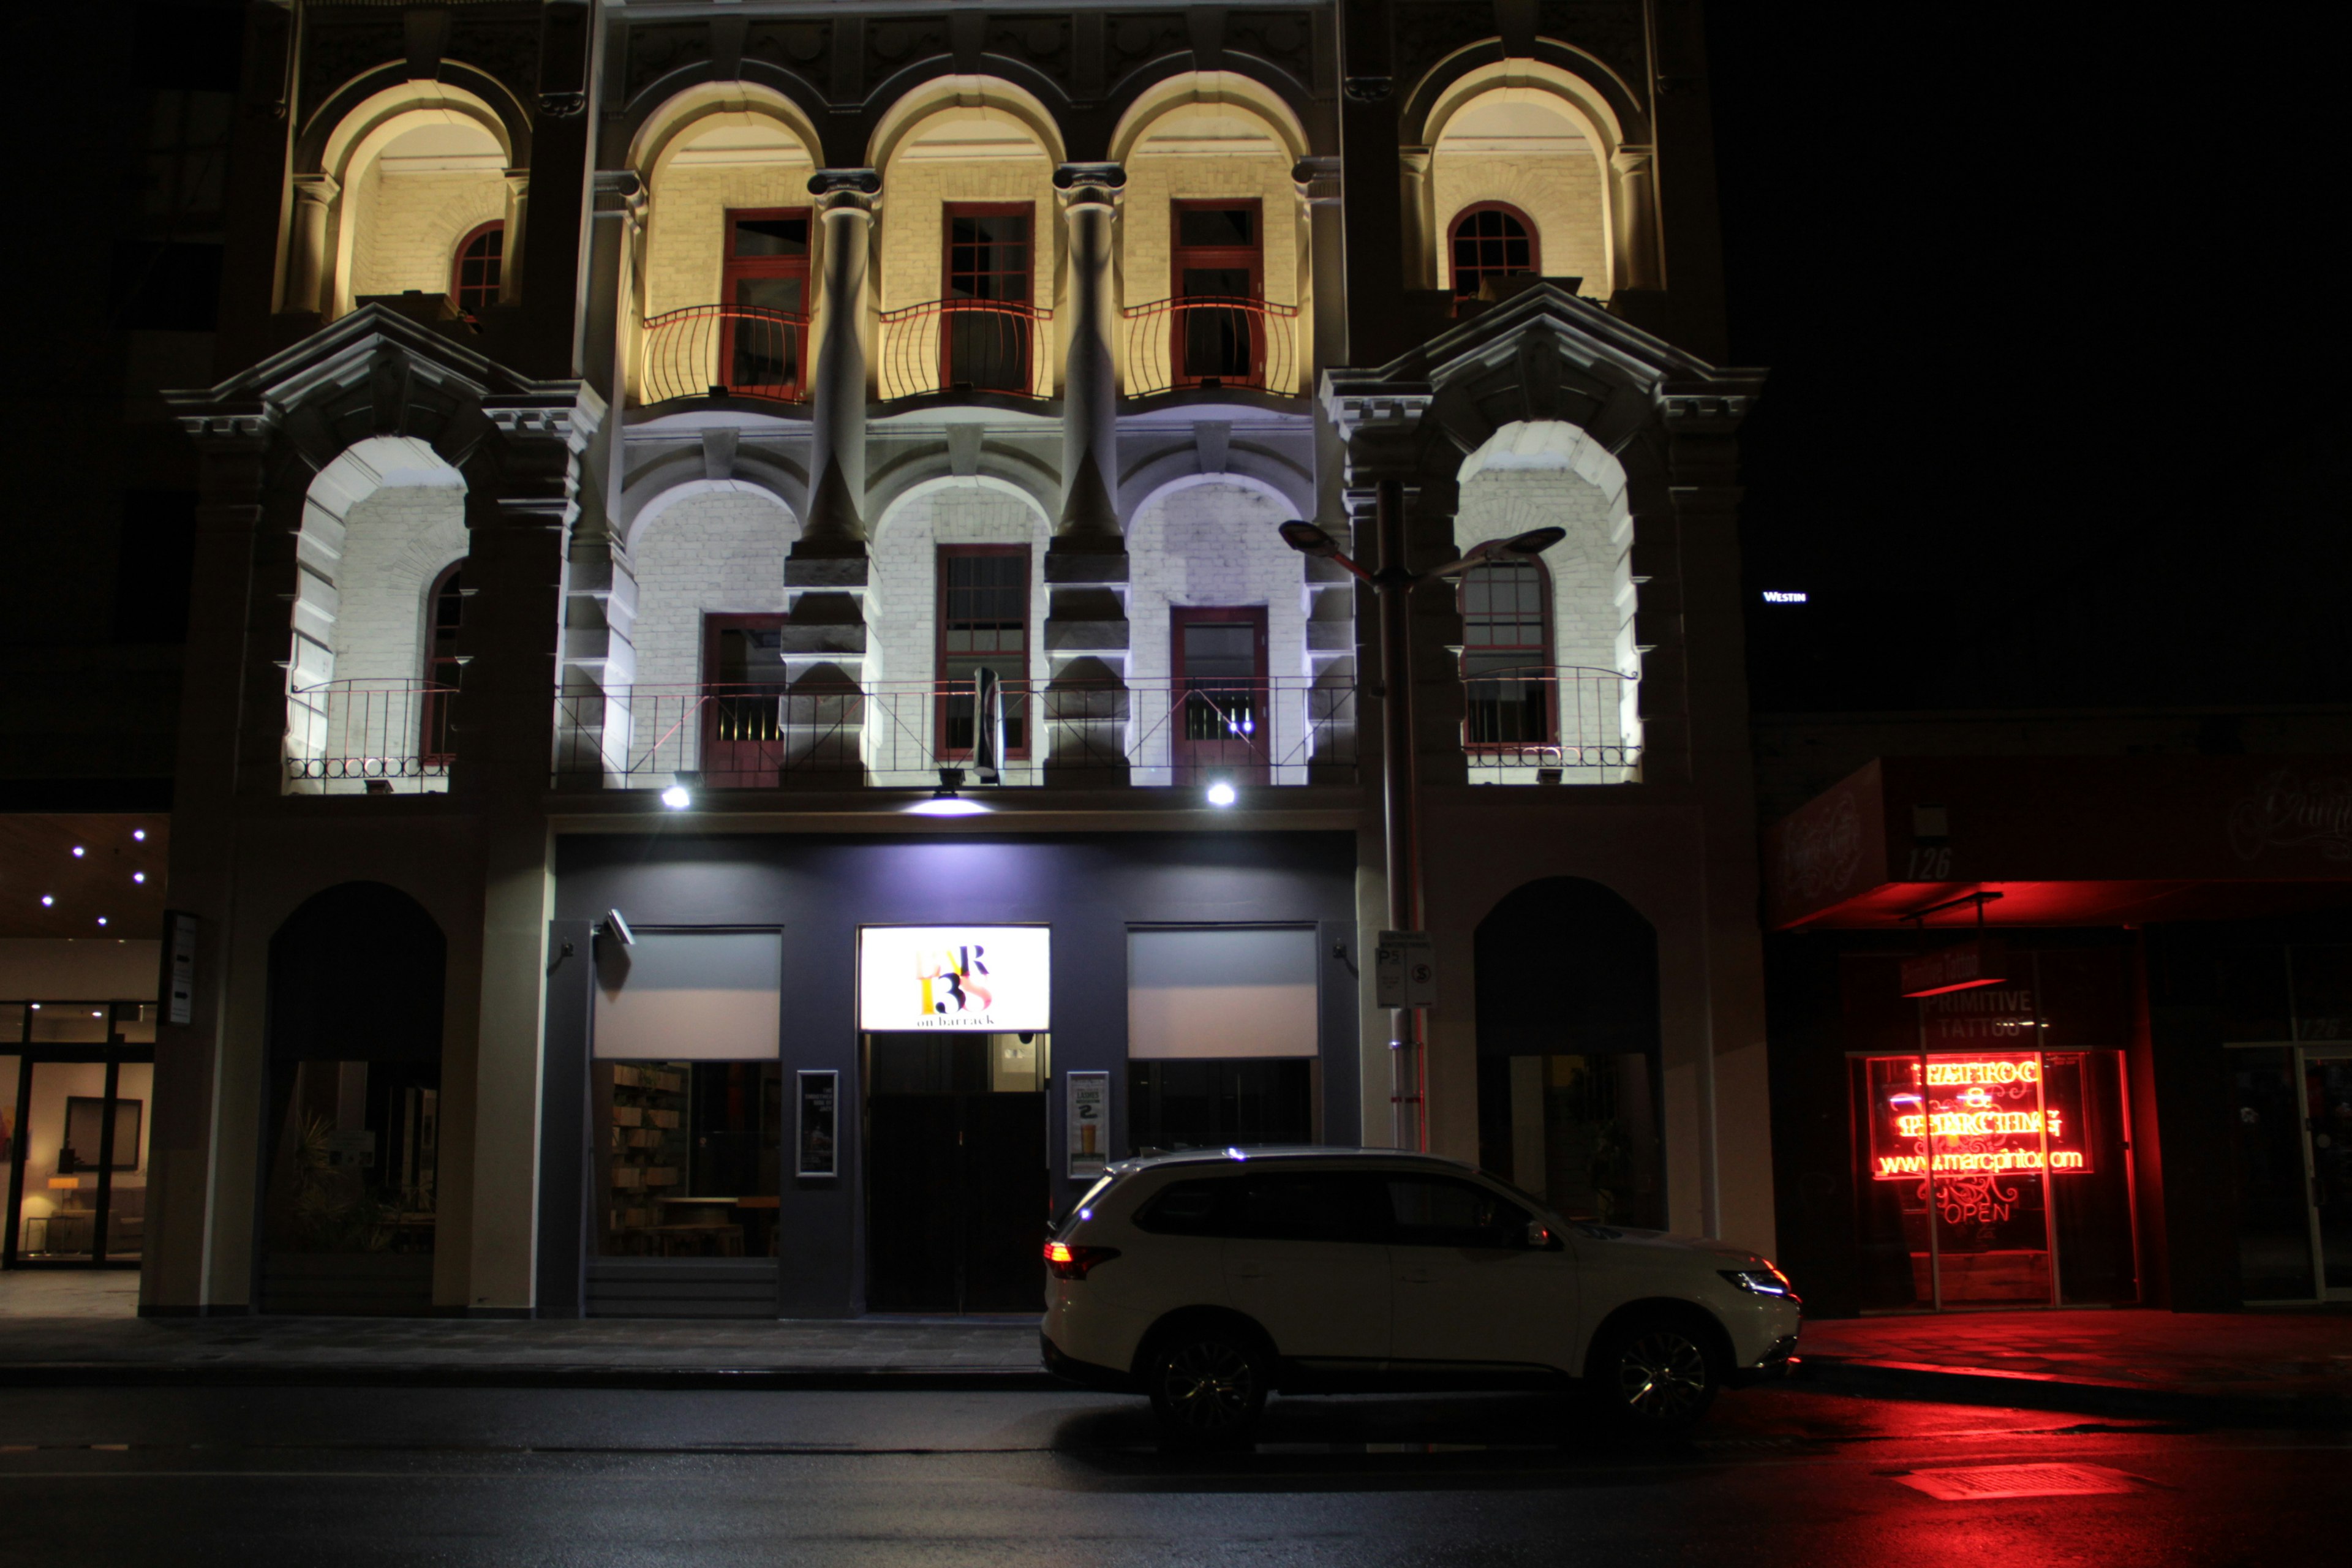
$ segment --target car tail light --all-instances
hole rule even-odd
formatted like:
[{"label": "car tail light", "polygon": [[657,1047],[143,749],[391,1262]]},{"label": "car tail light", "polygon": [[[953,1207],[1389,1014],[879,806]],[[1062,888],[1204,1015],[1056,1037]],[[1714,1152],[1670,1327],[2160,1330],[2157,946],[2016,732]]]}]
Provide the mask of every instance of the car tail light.
[{"label": "car tail light", "polygon": [[1044,1256],[1052,1275],[1057,1279],[1083,1281],[1094,1267],[1116,1258],[1119,1254],[1116,1248],[1099,1247],[1076,1246],[1057,1240],[1045,1243]]}]

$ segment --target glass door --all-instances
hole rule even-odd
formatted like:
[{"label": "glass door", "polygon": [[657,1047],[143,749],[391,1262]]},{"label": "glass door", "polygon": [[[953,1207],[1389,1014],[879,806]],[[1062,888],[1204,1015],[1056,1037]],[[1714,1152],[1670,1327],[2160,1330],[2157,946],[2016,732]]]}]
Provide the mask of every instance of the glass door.
[{"label": "glass door", "polygon": [[2311,1163],[2312,1228],[2321,1295],[2332,1299],[2352,1299],[2352,1046],[2322,1049],[2307,1047],[2302,1049],[2305,1127]]},{"label": "glass door", "polygon": [[2352,1043],[2313,1046],[2276,1043],[2230,1047],[2237,1163],[2238,1220],[2242,1298],[2252,1303],[2352,1298]]},{"label": "glass door", "polygon": [[8,1266],[136,1263],[142,1247],[152,1079],[152,1064],[86,1057],[58,1060],[29,1055],[5,1059],[10,1080],[0,1098],[9,1110],[0,1140],[9,1153],[11,1207],[4,1253]]},{"label": "glass door", "polygon": [[1173,756],[1179,783],[1195,783],[1213,776],[1235,784],[1265,783],[1268,743],[1266,609],[1263,606],[1171,607],[1175,713]]}]

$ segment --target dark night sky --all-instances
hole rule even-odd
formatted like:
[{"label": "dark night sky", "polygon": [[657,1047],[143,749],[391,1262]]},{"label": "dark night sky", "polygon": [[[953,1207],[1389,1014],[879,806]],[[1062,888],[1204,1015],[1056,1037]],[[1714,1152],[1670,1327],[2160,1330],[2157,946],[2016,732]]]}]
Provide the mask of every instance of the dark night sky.
[{"label": "dark night sky", "polygon": [[1786,6],[1736,0],[1706,7],[1736,361],[1773,372],[1743,441],[1748,586],[1809,590],[1803,610],[1750,605],[1751,678],[1758,709],[2338,702],[2352,700],[2351,554],[2346,530],[2346,250],[2337,232],[2347,139],[2331,8],[2297,5],[2197,11],[2115,6]]}]

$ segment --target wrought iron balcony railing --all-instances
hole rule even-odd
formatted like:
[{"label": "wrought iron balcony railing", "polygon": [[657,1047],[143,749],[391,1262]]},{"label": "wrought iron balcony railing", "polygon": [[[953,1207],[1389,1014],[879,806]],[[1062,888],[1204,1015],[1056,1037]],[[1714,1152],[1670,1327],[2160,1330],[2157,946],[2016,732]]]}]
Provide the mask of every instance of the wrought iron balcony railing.
[{"label": "wrought iron balcony railing", "polygon": [[1295,396],[1298,392],[1297,308],[1242,296],[1192,296],[1132,306],[1121,310],[1126,322],[1126,395],[1136,396],[1191,388],[1245,388]]},{"label": "wrought iron balcony railing", "polygon": [[1486,664],[1475,652],[1465,656],[1463,742],[1473,783],[1620,783],[1633,778],[1641,755],[1637,680],[1618,671],[1582,667]]},{"label": "wrought iron balcony railing", "polygon": [[454,717],[457,689],[428,681],[389,679],[336,680],[289,692],[284,762],[288,794],[429,793],[446,791],[455,751]]},{"label": "wrought iron balcony railing", "polygon": [[[809,682],[799,685],[632,686],[559,696],[557,782],[575,787],[592,780],[604,788],[660,789],[678,773],[698,773],[707,788],[919,787],[934,784],[940,767],[972,767],[979,716],[972,685],[929,682],[872,683],[861,688]],[[1040,784],[1046,776],[1095,775],[1118,784],[1184,785],[1215,781],[1283,785],[1353,781],[1356,760],[1355,691],[1298,677],[1251,681],[1139,681],[1121,686],[1003,684],[1003,784]]]},{"label": "wrought iron balcony railing", "polygon": [[638,380],[640,402],[648,405],[677,399],[720,395],[794,403],[808,397],[807,315],[748,306],[719,304],[686,307],[652,316],[645,321]]},{"label": "wrought iron balcony railing", "polygon": [[887,401],[945,392],[984,392],[1042,400],[1052,397],[1055,351],[1051,327],[1052,312],[1024,303],[983,300],[936,300],[881,312],[877,373],[880,396]]}]

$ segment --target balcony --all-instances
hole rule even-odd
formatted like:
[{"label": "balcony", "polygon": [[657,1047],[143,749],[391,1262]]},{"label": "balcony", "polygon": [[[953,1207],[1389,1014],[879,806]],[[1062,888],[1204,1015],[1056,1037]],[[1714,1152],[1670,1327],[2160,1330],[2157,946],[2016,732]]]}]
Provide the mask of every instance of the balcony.
[{"label": "balcony", "polygon": [[421,680],[352,679],[328,682],[290,692],[284,760],[284,789],[287,794],[373,795],[446,792],[453,754],[456,688]]},{"label": "balcony", "polygon": [[880,398],[890,401],[942,394],[987,394],[1041,402],[1053,396],[1055,352],[1050,310],[1011,301],[959,299],[932,300],[881,312],[877,373]]},{"label": "balcony", "polygon": [[1472,784],[1618,784],[1637,778],[1641,752],[1637,679],[1618,671],[1580,667],[1515,665],[1465,669],[1463,744]]},{"label": "balcony", "polygon": [[[859,688],[812,679],[796,685],[637,686],[559,696],[557,778],[565,786],[657,791],[680,773],[697,773],[709,789],[930,787],[943,767],[971,769],[982,710],[971,683],[874,683]],[[1318,685],[1305,677],[1224,683],[1171,680],[1118,685],[1002,685],[1003,763],[1000,784],[1017,787],[1060,782],[1185,786],[1215,782],[1280,785],[1354,782],[1356,708],[1354,689]]]},{"label": "balcony", "polygon": [[1291,396],[1298,395],[1297,308],[1242,296],[1192,296],[1125,308],[1126,396],[1136,397],[1192,389],[1248,389]]},{"label": "balcony", "polygon": [[736,305],[702,305],[673,310],[649,318],[645,321],[639,372],[639,402],[650,405],[679,399],[723,396],[799,404],[808,396],[806,314]]}]

